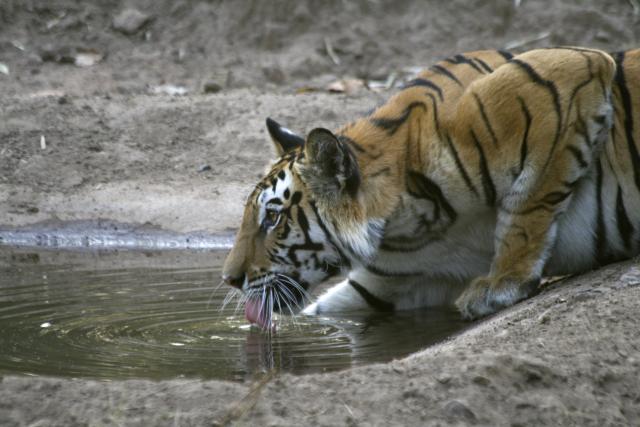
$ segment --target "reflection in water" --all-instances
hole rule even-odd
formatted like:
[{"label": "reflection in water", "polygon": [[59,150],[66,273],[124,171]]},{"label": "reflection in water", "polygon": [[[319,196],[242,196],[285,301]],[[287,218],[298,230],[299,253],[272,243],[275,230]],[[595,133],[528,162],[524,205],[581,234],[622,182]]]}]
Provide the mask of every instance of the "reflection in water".
[{"label": "reflection in water", "polygon": [[245,380],[272,369],[296,373],[321,372],[401,357],[445,338],[465,326],[454,312],[430,310],[370,315],[353,313],[335,318],[280,317],[276,334],[269,335],[249,326],[234,303],[219,311],[228,289],[217,288],[223,254],[215,252],[93,252],[15,251],[0,247],[0,373],[103,378],[164,378],[191,377]]}]

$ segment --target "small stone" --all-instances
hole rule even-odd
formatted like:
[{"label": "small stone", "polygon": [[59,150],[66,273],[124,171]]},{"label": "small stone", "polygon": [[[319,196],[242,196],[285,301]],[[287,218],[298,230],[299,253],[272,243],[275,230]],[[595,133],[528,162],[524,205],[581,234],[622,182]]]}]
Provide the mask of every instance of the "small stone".
[{"label": "small stone", "polygon": [[491,384],[491,382],[488,378],[481,376],[475,376],[472,380],[474,383],[483,386],[487,386]]},{"label": "small stone", "polygon": [[262,68],[263,74],[267,80],[273,83],[278,84],[282,84],[286,81],[286,77],[282,69],[276,66],[267,66]]},{"label": "small stone", "polygon": [[56,46],[51,44],[47,44],[39,49],[39,56],[41,61],[48,62],[55,62],[63,64],[71,64],[75,63],[75,59],[76,53],[75,49],[69,46]]},{"label": "small stone", "polygon": [[202,172],[209,171],[213,168],[210,165],[206,164],[207,165],[203,165],[198,168],[198,172]]},{"label": "small stone", "polygon": [[115,16],[112,24],[114,29],[128,35],[134,34],[153,18],[149,15],[144,13],[136,9],[131,8],[129,9],[125,9]]},{"label": "small stone", "polygon": [[445,375],[441,375],[436,378],[437,381],[442,384],[446,384],[450,382],[452,378],[451,376],[444,374]]},{"label": "small stone", "polygon": [[206,93],[216,93],[222,90],[222,86],[219,84],[215,82],[206,82],[203,87],[203,92]]},{"label": "small stone", "polygon": [[69,98],[65,95],[64,95],[58,98],[58,104],[60,105],[64,105],[69,103]]},{"label": "small stone", "polygon": [[476,417],[469,407],[457,400],[451,400],[445,405],[444,410],[447,415],[454,418],[461,418],[465,419],[469,421],[475,421]]},{"label": "small stone", "polygon": [[611,41],[611,37],[607,32],[600,30],[596,32],[595,37],[596,40],[602,42],[609,42]]},{"label": "small stone", "polygon": [[395,366],[395,364],[392,368],[393,371],[399,374],[404,374],[405,372],[405,368],[400,366]]},{"label": "small stone", "polygon": [[624,283],[624,285],[631,286],[635,286],[640,285],[640,270],[636,267],[632,267],[625,273],[620,277],[620,281]]}]

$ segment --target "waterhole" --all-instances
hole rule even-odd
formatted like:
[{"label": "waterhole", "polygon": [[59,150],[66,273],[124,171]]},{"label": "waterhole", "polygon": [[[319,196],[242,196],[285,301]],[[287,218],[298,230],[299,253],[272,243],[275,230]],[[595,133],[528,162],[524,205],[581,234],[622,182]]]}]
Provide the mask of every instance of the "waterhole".
[{"label": "waterhole", "polygon": [[163,379],[187,377],[244,381],[272,369],[300,374],[337,370],[368,363],[387,361],[407,355],[444,339],[466,326],[454,311],[428,310],[389,314],[350,314],[339,317],[279,317],[277,332],[271,336],[250,326],[244,318],[243,310],[233,301],[221,310],[222,303],[229,289],[218,286],[224,252],[165,251],[157,252],[133,251],[35,251],[0,247],[0,374],[40,375],[108,379],[144,378]]}]

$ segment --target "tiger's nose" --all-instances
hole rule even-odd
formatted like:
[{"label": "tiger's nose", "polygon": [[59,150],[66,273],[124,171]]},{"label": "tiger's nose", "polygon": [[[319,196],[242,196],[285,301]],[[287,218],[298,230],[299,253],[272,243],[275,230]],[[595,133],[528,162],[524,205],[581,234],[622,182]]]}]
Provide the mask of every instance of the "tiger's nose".
[{"label": "tiger's nose", "polygon": [[223,274],[222,279],[227,285],[235,287],[239,289],[241,289],[244,282],[245,276],[243,273],[241,276],[233,277],[234,276]]}]

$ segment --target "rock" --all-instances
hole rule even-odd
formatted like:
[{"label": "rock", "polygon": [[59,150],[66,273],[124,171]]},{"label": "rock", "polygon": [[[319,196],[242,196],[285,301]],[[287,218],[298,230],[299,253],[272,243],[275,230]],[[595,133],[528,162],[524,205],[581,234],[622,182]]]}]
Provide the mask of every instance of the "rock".
[{"label": "rock", "polygon": [[203,165],[198,168],[198,172],[202,172],[209,171],[213,168],[210,165],[206,164],[204,165]]},{"label": "rock", "polygon": [[452,379],[453,378],[449,375],[444,374],[439,376],[435,379],[441,384],[448,384]]},{"label": "rock", "polygon": [[40,59],[45,62],[52,62],[73,64],[75,61],[75,49],[69,46],[57,46],[48,44],[39,49],[39,53]]},{"label": "rock", "polygon": [[476,376],[472,378],[473,383],[483,386],[488,386],[492,383],[491,382],[488,378],[481,376]]},{"label": "rock", "polygon": [[286,81],[286,76],[281,68],[277,66],[266,66],[262,68],[263,74],[267,80],[273,83],[278,84],[282,84]]},{"label": "rock", "polygon": [[636,286],[640,285],[640,270],[636,267],[632,267],[620,277],[619,281],[623,283],[624,285],[629,286]]},{"label": "rock", "polygon": [[129,9],[125,9],[115,16],[112,24],[114,29],[128,35],[134,34],[152,19],[151,15],[146,14],[136,9],[131,8]]},{"label": "rock", "polygon": [[211,82],[205,82],[203,88],[203,92],[206,93],[216,93],[222,90],[222,86],[219,84],[215,82],[209,81]]},{"label": "rock", "polygon": [[476,417],[472,410],[463,403],[457,400],[451,400],[445,405],[444,410],[447,415],[453,418],[460,418],[464,419],[468,421],[475,421]]}]

